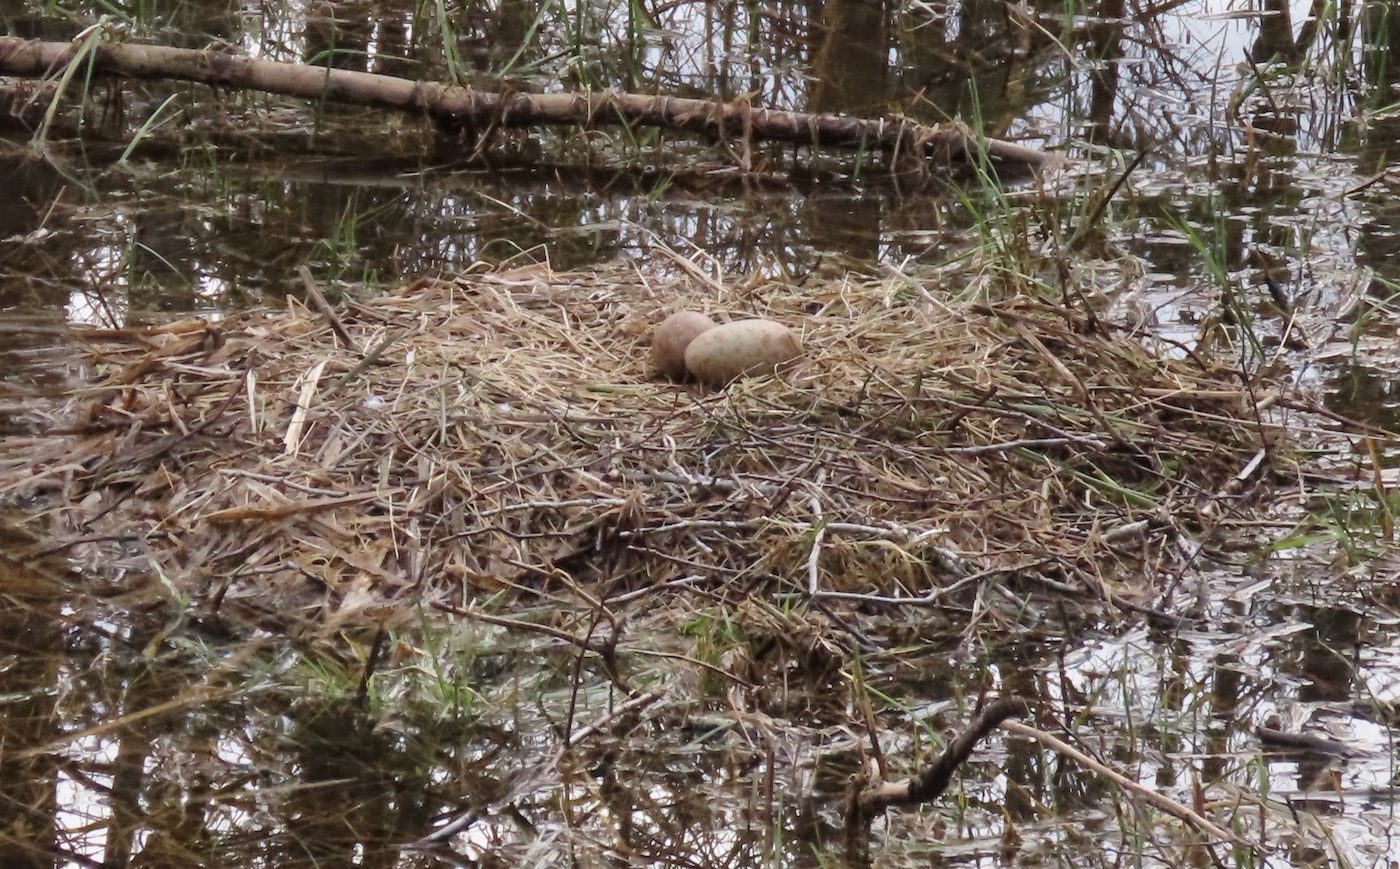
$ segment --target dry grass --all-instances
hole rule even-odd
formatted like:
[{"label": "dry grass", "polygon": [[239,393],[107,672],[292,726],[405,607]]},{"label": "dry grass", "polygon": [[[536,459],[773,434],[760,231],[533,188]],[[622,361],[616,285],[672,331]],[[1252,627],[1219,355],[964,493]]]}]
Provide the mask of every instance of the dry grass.
[{"label": "dry grass", "polygon": [[[893,601],[974,609],[970,618],[1015,617],[1026,595],[1155,605],[1196,551],[1179,540],[1204,537],[1236,493],[1235,476],[1275,433],[1258,418],[1259,387],[1245,389],[1230,368],[1154,354],[1132,337],[1089,330],[1080,315],[1037,300],[947,301],[939,289],[902,276],[813,287],[724,288],[699,279],[656,283],[624,266],[578,275],[532,267],[415,284],[339,311],[354,348],[337,338],[326,316],[295,303],[214,323],[190,320],[148,330],[87,333],[93,376],[30,442],[11,441],[0,475],[6,498],[31,510],[31,530],[95,568],[127,567],[212,617],[299,633],[398,620],[421,605],[467,607],[502,592],[521,609],[535,596],[646,613],[664,587],[731,601],[805,597],[855,633],[843,615],[887,610]],[[726,316],[771,316],[802,332],[807,355],[778,376],[748,379],[719,392],[657,381],[649,370],[649,331],[667,314],[686,306]]]}]

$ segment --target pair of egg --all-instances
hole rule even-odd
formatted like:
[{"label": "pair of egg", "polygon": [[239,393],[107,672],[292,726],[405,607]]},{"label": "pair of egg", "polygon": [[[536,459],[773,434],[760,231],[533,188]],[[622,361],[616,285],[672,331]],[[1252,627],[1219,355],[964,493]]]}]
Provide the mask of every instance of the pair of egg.
[{"label": "pair of egg", "polygon": [[706,315],[693,311],[682,311],[667,317],[656,329],[653,336],[653,361],[659,371],[672,380],[681,381],[691,377],[707,385],[720,386],[746,375],[771,373],[775,367],[801,355],[801,341],[783,324],[768,319],[749,319],[718,325]]}]

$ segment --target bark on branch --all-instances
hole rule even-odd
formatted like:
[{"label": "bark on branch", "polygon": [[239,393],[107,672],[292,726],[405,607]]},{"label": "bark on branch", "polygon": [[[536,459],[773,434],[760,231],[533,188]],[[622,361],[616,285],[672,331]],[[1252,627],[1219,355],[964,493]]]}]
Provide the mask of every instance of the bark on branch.
[{"label": "bark on branch", "polygon": [[170,79],[426,115],[441,127],[480,133],[502,128],[564,125],[594,128],[609,126],[655,127],[683,131],[724,140],[771,140],[826,147],[880,149],[899,165],[941,170],[974,161],[981,152],[996,170],[1015,173],[1060,165],[1063,157],[997,140],[980,140],[961,128],[928,126],[898,117],[871,119],[754,108],[747,103],[610,92],[576,92],[541,94],[490,91],[363,72],[256,59],[215,50],[196,50],[137,44],[46,42],[0,36],[0,75],[23,77],[58,77],[76,57],[91,65],[91,74],[142,79]]},{"label": "bark on branch", "polygon": [[878,812],[895,805],[913,805],[933,801],[946,790],[956,769],[969,758],[979,742],[1008,718],[1026,715],[1029,711],[1028,704],[1020,697],[1003,697],[993,701],[981,709],[969,723],[966,729],[949,743],[943,754],[916,776],[899,782],[887,782],[852,791],[847,805],[846,820],[846,845],[848,855],[863,861],[867,854],[871,822]]},{"label": "bark on branch", "polygon": [[978,743],[1008,718],[1022,716],[1028,713],[1026,701],[1013,697],[1004,697],[991,702],[974,717],[965,730],[950,742],[942,755],[915,777],[894,783],[883,783],[862,791],[857,798],[859,812],[867,818],[891,805],[909,805],[929,802],[937,798],[947,789],[953,774],[970,756]]},{"label": "bark on branch", "polygon": [[1006,697],[991,702],[975,716],[964,731],[951,741],[943,754],[915,777],[894,783],[883,783],[853,791],[848,802],[846,824],[848,854],[862,858],[867,854],[870,824],[876,813],[890,806],[919,804],[934,800],[946,790],[957,767],[964,763],[980,741],[996,728],[1029,738],[1103,776],[1154,807],[1183,821],[1217,841],[1245,848],[1254,847],[1234,833],[1217,825],[1199,813],[1126,777],[1050,734],[1008,719],[1029,714],[1028,704],[1020,698]]}]

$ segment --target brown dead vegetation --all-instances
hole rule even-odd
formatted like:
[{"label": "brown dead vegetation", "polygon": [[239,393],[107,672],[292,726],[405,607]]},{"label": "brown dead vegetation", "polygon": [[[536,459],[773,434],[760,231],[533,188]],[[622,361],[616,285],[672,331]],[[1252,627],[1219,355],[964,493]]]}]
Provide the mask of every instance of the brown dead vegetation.
[{"label": "brown dead vegetation", "polygon": [[[1169,358],[1058,305],[1023,297],[958,299],[905,274],[804,289],[779,284],[727,287],[702,277],[660,281],[622,265],[596,272],[559,274],[542,265],[418,282],[384,296],[330,309],[289,300],[286,308],[142,329],[85,332],[92,378],[48,418],[42,436],[9,442],[0,478],[7,501],[26,508],[29,528],[85,565],[150,577],[205,615],[240,625],[316,633],[354,624],[403,624],[426,606],[481,613],[481,603],[546,599],[623,624],[617,613],[646,614],[664,589],[742,600],[807,599],[835,630],[869,643],[852,616],[952,606],[968,632],[987,619],[1019,619],[1027,596],[1173,610],[1172,589],[1216,524],[1244,498],[1241,470],[1265,449],[1275,467],[1288,461],[1280,431],[1259,416],[1268,390],[1198,357]],[[723,317],[772,316],[804,334],[806,356],[777,376],[746,379],[720,392],[662,382],[649,369],[649,332],[668,312],[695,307]]]}]

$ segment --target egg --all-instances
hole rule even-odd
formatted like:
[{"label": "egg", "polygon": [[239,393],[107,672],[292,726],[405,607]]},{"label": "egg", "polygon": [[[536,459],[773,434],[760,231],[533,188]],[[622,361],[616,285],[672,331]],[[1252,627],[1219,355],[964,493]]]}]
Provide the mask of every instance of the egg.
[{"label": "egg", "polygon": [[670,316],[657,326],[653,334],[653,363],[662,374],[675,381],[685,380],[687,373],[685,354],[687,348],[698,335],[715,327],[715,323],[705,314],[694,311],[681,311]]},{"label": "egg", "polygon": [[772,372],[776,366],[799,356],[802,351],[801,342],[794,333],[781,323],[764,319],[749,319],[717,326],[697,336],[685,351],[685,364],[690,373],[701,382],[716,386],[726,384],[742,376]]}]

